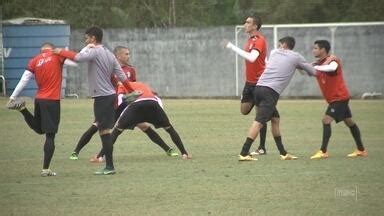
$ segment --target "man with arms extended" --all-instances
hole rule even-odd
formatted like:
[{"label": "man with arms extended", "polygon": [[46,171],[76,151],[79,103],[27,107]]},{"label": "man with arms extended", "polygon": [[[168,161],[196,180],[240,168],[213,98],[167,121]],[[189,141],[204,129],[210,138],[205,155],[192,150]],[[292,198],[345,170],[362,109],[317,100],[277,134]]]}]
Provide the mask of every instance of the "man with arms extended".
[{"label": "man with arms extended", "polygon": [[[62,80],[62,70],[63,64],[68,60],[53,53],[54,45],[50,43],[44,43],[41,47],[41,53],[30,60],[20,80],[11,96],[7,106],[10,109],[15,109],[20,111],[29,127],[39,134],[45,134],[44,153],[43,168],[41,172],[41,177],[56,176],[56,173],[49,169],[50,163],[54,153],[55,147],[55,136],[58,130],[60,119],[60,104]],[[25,106],[25,101],[19,100],[17,98],[20,93],[34,76],[37,84],[37,91],[34,102],[34,115],[31,114]]]},{"label": "man with arms extended", "polygon": [[[232,50],[245,59],[245,77],[246,81],[243,90],[241,98],[241,105],[240,110],[243,115],[247,115],[251,111],[254,106],[254,98],[253,91],[259,79],[265,68],[265,63],[267,52],[267,44],[265,39],[261,32],[259,31],[262,25],[262,22],[260,18],[252,15],[247,18],[244,24],[244,30],[249,36],[246,44],[245,45],[244,50],[241,49],[229,42],[225,42],[225,47]],[[265,144],[267,124],[260,130],[260,144],[256,151],[251,153],[257,155],[262,155],[266,154]],[[276,117],[279,117],[276,110]]]},{"label": "man with arms extended", "polygon": [[318,40],[314,42],[313,50],[313,54],[318,60],[314,66],[317,71],[316,76],[320,89],[324,97],[328,104],[328,107],[322,120],[323,126],[323,133],[322,142],[320,150],[313,155],[310,159],[319,159],[328,158],[328,153],[327,148],[331,134],[331,124],[334,120],[337,123],[344,120],[345,125],[349,128],[357,147],[355,151],[347,155],[349,157],[366,157],[368,154],[362,143],[360,131],[357,125],[352,119],[351,111],[348,104],[349,104],[350,95],[344,80],[343,77],[343,68],[340,59],[333,55],[329,55],[330,48],[330,43],[326,40]]},{"label": "man with arms extended", "polygon": [[96,121],[103,147],[105,151],[106,167],[94,173],[97,175],[106,175],[115,174],[115,171],[113,161],[113,148],[110,134],[114,124],[115,116],[114,110],[116,99],[116,93],[113,85],[111,79],[113,75],[117,76],[129,93],[133,91],[127,78],[118,62],[112,52],[102,45],[103,31],[98,27],[91,27],[85,31],[85,42],[87,45],[91,44],[95,47],[83,49],[80,53],[61,49],[56,49],[55,52],[63,56],[79,62],[88,62],[88,73],[89,89],[90,95],[94,100],[93,108]]},{"label": "man with arms extended", "polygon": [[266,122],[272,119],[272,124],[276,131],[272,131],[275,138],[276,145],[280,153],[280,158],[283,160],[288,160],[297,159],[297,157],[287,153],[283,145],[279,128],[279,118],[275,117],[273,113],[276,112],[276,106],[280,95],[287,86],[293,76],[296,69],[301,69],[306,71],[309,75],[313,75],[314,70],[310,64],[305,62],[305,59],[298,53],[293,51],[295,44],[294,38],[290,37],[285,37],[279,40],[279,49],[276,49],[271,52],[269,60],[263,73],[258,81],[254,90],[255,99],[254,100],[256,106],[258,106],[256,117],[254,121],[249,129],[246,140],[239,155],[239,161],[252,161],[257,159],[249,155],[249,150],[253,142],[258,135],[260,130]]}]

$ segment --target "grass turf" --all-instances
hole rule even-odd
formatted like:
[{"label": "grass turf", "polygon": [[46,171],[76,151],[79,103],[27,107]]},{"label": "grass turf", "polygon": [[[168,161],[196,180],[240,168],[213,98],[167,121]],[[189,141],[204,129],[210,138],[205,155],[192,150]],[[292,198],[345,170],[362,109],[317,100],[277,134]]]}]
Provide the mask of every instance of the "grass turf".
[{"label": "grass turf", "polygon": [[[187,150],[193,155],[193,160],[184,161],[179,158],[170,158],[138,130],[124,132],[116,142],[114,155],[117,174],[113,176],[94,176],[92,172],[102,167],[88,162],[89,157],[100,149],[100,140],[98,136],[94,136],[89,145],[84,148],[78,161],[72,161],[68,158],[81,134],[88,128],[93,119],[92,100],[87,99],[76,100],[64,99],[62,103],[62,110],[60,130],[56,137],[56,149],[51,167],[59,176],[44,178],[40,177],[44,136],[39,136],[29,129],[18,112],[0,109],[0,133],[1,137],[0,166],[2,172],[0,176],[0,203],[1,215],[88,215],[95,214],[118,215],[318,215],[381,215],[383,210],[384,190],[383,154],[384,101],[366,101],[354,100],[350,102],[352,113],[361,130],[363,141],[369,151],[369,158],[346,159],[346,154],[354,150],[354,143],[348,128],[341,123],[332,125],[332,135],[329,147],[330,158],[326,160],[314,161],[308,159],[320,146],[322,131],[321,119],[326,107],[323,100],[281,100],[278,105],[281,116],[281,130],[284,144],[289,152],[299,156],[298,161],[280,161],[268,124],[267,146],[268,154],[253,162],[237,162],[237,156],[245,139],[246,132],[254,117],[254,113],[246,116],[239,115],[239,102],[234,100],[164,100],[165,108],[171,121],[183,140]],[[169,145],[173,145],[167,133],[159,129],[159,133]],[[0,105],[4,108],[6,100],[0,98]],[[28,100],[27,105],[31,107],[32,101]],[[252,148],[258,145],[257,139]]]}]

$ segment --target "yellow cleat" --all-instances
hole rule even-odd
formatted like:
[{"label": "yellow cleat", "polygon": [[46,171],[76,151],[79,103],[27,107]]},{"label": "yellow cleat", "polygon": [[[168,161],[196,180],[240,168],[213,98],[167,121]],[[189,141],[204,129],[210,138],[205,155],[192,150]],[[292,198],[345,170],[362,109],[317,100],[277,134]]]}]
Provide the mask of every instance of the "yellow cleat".
[{"label": "yellow cleat", "polygon": [[239,155],[239,161],[256,161],[259,159],[256,158],[251,157],[253,156],[247,155],[245,156]]},{"label": "yellow cleat", "polygon": [[358,150],[355,150],[354,152],[347,155],[347,157],[352,157],[350,158],[355,157],[367,157],[368,155],[367,151],[366,150],[362,151]]},{"label": "yellow cleat", "polygon": [[325,159],[329,157],[328,153],[326,151],[325,153],[320,150],[319,151],[314,154],[314,155],[309,158],[312,159]]},{"label": "yellow cleat", "polygon": [[285,156],[281,155],[280,154],[280,159],[283,160],[295,160],[299,158],[295,156],[287,153]]}]

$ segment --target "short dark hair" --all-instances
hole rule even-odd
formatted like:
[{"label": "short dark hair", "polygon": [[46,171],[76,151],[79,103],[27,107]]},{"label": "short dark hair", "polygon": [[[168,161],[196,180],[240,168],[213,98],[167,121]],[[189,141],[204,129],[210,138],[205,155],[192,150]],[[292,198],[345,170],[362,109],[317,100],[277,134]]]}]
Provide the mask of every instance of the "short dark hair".
[{"label": "short dark hair", "polygon": [[253,23],[257,26],[257,30],[258,30],[260,29],[262,25],[262,21],[260,17],[256,15],[249,15],[248,17],[253,19]]},{"label": "short dark hair", "polygon": [[329,52],[331,47],[329,41],[325,40],[317,40],[313,43],[316,44],[317,44],[320,49],[324,48],[328,54]]},{"label": "short dark hair", "polygon": [[294,38],[290,36],[285,36],[287,37],[284,37],[280,39],[279,40],[280,43],[282,44],[286,44],[291,51],[295,46],[295,40]]},{"label": "short dark hair", "polygon": [[102,41],[103,36],[103,32],[102,29],[96,26],[91,26],[93,27],[88,28],[85,33],[86,34],[89,36],[94,36],[96,40],[96,42],[101,43]]},{"label": "short dark hair", "polygon": [[123,49],[129,49],[127,47],[123,46],[116,46],[113,51],[114,54],[117,55],[117,53],[121,51]]}]

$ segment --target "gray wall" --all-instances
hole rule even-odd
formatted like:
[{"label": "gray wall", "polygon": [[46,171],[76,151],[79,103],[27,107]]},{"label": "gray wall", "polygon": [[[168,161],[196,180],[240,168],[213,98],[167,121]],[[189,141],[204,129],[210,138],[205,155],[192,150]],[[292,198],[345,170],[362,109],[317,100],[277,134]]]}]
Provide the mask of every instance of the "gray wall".
[{"label": "gray wall", "polygon": [[[132,52],[131,63],[136,67],[138,74],[138,80],[149,83],[161,96],[176,97],[198,97],[235,96],[236,92],[241,92],[243,85],[244,60],[239,57],[239,89],[236,91],[235,74],[235,54],[221,47],[221,41],[225,38],[233,42],[235,37],[235,26],[226,26],[224,27],[197,28],[151,29],[105,29],[103,43],[111,49],[118,45],[128,46]],[[344,66],[345,77],[352,95],[358,97],[363,93],[369,91],[384,92],[384,47],[382,39],[384,35],[384,26],[364,26],[360,27],[338,27],[336,31],[334,53],[341,58]],[[310,62],[314,60],[311,52],[313,41],[319,39],[331,39],[331,33],[329,28],[301,28],[279,29],[278,37],[289,35],[296,37],[296,51],[300,52]],[[282,96],[320,96],[316,82],[313,78],[297,74]],[[67,93],[76,93],[83,97],[88,96],[88,85],[86,75],[87,64],[80,64],[79,68],[69,68],[67,79]],[[71,36],[71,49],[79,50],[84,46],[82,42],[84,30],[73,30]],[[273,33],[272,28],[264,28],[263,32],[269,41],[269,49],[273,49]],[[239,32],[239,43],[242,48],[247,37],[244,33]]]}]

